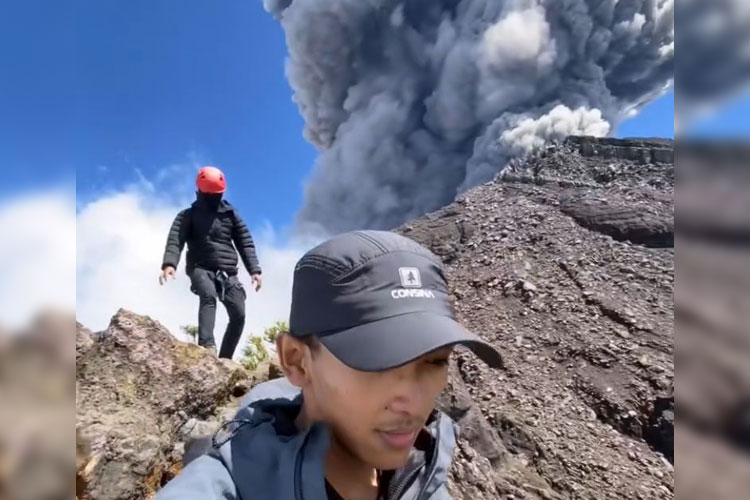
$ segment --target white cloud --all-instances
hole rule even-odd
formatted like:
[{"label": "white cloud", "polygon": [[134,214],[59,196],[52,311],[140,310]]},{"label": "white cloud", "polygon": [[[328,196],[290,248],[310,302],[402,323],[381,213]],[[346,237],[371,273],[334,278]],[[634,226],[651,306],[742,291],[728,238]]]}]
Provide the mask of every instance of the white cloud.
[{"label": "white cloud", "polygon": [[519,65],[535,65],[540,68],[547,68],[552,65],[556,56],[555,42],[551,38],[551,28],[545,18],[545,9],[538,5],[525,10],[511,12],[486,30],[483,37],[483,54],[492,71],[500,71],[511,70]]},{"label": "white cloud", "polygon": [[[81,208],[77,218],[77,319],[93,330],[104,329],[117,309],[121,307],[149,316],[161,322],[178,338],[186,340],[179,327],[188,324],[197,324],[198,298],[189,291],[189,280],[184,271],[184,254],[175,280],[163,286],[158,284],[161,261],[168,230],[176,213],[184,207],[176,203],[153,204],[154,197],[139,185],[119,193],[111,194],[91,202]],[[249,277],[243,268],[240,277],[248,290],[246,329],[240,346],[244,345],[244,339],[250,332],[258,334],[276,321],[288,319],[293,267],[307,247],[281,244],[276,232],[269,226],[252,231],[264,272],[264,287],[258,294],[251,290]],[[224,308],[219,304],[215,333],[217,345],[221,340],[228,319]]]},{"label": "white cloud", "polygon": [[570,135],[585,135],[599,137],[606,136],[610,130],[610,124],[603,118],[600,110],[581,107],[574,110],[559,104],[548,113],[536,119],[530,118],[523,119],[514,127],[503,132],[499,139],[503,146],[515,156],[523,156],[551,140],[561,140]]},{"label": "white cloud", "polygon": [[75,276],[75,237],[76,231],[75,208],[75,196],[72,189],[61,188],[50,191],[42,191],[3,201],[0,205],[0,233],[3,237],[0,247],[0,262],[4,263],[0,282],[0,326],[14,330],[25,327],[30,318],[43,309],[50,308],[72,310],[75,306],[76,285]]}]

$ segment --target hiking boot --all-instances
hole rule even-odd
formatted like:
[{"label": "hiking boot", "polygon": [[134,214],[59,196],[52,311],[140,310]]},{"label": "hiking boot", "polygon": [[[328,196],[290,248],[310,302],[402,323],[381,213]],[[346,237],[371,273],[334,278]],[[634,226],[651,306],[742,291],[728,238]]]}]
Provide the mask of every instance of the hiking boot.
[{"label": "hiking boot", "polygon": [[215,346],[207,346],[206,348],[212,356],[217,356],[217,350]]}]

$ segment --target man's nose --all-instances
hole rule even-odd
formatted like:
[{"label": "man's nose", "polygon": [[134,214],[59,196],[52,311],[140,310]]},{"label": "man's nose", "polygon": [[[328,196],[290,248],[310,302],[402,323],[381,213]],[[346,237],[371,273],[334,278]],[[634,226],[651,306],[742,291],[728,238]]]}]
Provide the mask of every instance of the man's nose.
[{"label": "man's nose", "polygon": [[429,390],[424,379],[412,365],[408,365],[394,370],[392,382],[393,393],[389,409],[395,412],[413,416],[419,415],[427,402]]}]

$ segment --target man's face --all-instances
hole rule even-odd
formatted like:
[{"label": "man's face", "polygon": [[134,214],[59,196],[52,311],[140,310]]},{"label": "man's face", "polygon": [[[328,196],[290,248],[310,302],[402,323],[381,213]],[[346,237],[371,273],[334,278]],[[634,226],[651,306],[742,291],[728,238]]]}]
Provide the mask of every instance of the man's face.
[{"label": "man's face", "polygon": [[404,366],[383,372],[361,372],[345,366],[322,345],[316,349],[311,362],[310,384],[305,388],[305,403],[317,417],[329,425],[337,443],[363,462],[379,469],[388,470],[405,465],[418,433],[423,427],[434,408],[435,402],[447,383],[450,348],[437,351]]}]

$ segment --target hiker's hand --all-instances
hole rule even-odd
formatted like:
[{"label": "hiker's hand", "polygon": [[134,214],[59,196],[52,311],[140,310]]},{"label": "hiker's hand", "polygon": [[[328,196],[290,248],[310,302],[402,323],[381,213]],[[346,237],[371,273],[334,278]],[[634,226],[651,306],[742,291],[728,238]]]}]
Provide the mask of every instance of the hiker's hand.
[{"label": "hiker's hand", "polygon": [[175,275],[176,271],[174,267],[170,266],[166,266],[162,271],[159,277],[159,281],[160,285],[162,285],[167,282],[168,278],[170,277],[175,280]]},{"label": "hiker's hand", "polygon": [[262,276],[259,274],[254,274],[251,276],[251,280],[256,292],[257,292],[261,289],[262,285]]}]

